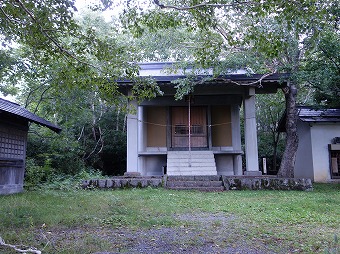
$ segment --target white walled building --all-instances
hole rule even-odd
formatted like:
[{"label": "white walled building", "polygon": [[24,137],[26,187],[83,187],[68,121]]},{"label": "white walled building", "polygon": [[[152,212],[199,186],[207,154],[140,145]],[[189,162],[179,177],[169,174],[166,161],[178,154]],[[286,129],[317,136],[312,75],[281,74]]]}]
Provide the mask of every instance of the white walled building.
[{"label": "white walled building", "polygon": [[[171,175],[260,175],[258,160],[257,136],[255,110],[255,94],[260,93],[276,93],[278,88],[284,87],[286,83],[282,81],[283,75],[275,74],[264,77],[258,73],[250,75],[242,71],[218,77],[205,82],[197,82],[192,93],[181,100],[175,100],[174,96],[176,91],[175,86],[172,81],[187,77],[182,70],[173,73],[165,71],[173,63],[146,63],[141,65],[140,77],[150,76],[155,79],[164,94],[149,101],[144,101],[139,104],[135,101],[130,102],[136,109],[134,113],[130,113],[127,120],[127,173],[145,176],[162,175],[166,174]],[[241,135],[240,109],[243,105],[244,119],[245,151],[242,150]],[[130,94],[134,83],[122,80],[119,84],[121,90],[126,94]],[[196,80],[211,76],[213,70],[196,71]],[[245,153],[246,168],[242,169],[242,157]]]},{"label": "white walled building", "polygon": [[295,177],[300,178],[309,178],[317,182],[327,182],[333,179],[340,179],[340,109],[314,109],[307,107],[298,107],[298,128],[299,144],[295,167]]}]

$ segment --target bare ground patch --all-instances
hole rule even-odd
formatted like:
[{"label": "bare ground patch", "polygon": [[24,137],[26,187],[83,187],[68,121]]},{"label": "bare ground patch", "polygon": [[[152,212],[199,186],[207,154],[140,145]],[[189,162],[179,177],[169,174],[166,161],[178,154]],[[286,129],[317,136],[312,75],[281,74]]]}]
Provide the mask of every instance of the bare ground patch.
[{"label": "bare ground patch", "polygon": [[173,227],[163,227],[157,226],[150,228],[141,228],[137,229],[125,228],[111,228],[107,226],[99,227],[68,229],[63,230],[61,229],[48,231],[43,234],[47,237],[41,240],[42,242],[48,240],[53,249],[57,252],[61,245],[65,251],[69,245],[71,250],[77,244],[82,253],[111,254],[120,253],[236,253],[255,254],[278,253],[271,250],[263,243],[255,239],[249,239],[244,233],[243,226],[239,228],[240,224],[235,216],[229,216],[222,213],[197,213],[195,214],[186,214],[174,215],[174,220],[179,221],[179,226]]}]

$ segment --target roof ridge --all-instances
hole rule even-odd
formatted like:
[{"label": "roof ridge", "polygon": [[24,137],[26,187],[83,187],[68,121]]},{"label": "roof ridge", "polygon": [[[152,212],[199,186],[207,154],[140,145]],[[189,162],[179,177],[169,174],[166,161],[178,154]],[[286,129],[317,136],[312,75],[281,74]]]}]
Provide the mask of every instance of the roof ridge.
[{"label": "roof ridge", "polygon": [[19,103],[14,102],[7,100],[3,98],[0,98],[0,100],[2,100],[8,103],[9,103],[22,107]]},{"label": "roof ridge", "polygon": [[47,127],[52,130],[58,133],[61,131],[61,128],[55,124],[50,121],[39,116],[31,112],[24,107],[23,107],[19,104],[0,98],[0,111],[6,112],[6,113],[18,116],[23,118],[30,122],[33,122],[40,125]]}]

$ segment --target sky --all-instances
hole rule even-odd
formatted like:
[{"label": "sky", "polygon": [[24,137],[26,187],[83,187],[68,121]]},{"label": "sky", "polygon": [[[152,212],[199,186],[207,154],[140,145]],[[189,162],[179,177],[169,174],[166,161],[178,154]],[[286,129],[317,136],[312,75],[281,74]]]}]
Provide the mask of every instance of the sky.
[{"label": "sky", "polygon": [[[76,0],[75,5],[79,12],[83,11],[87,9],[87,6],[91,5],[100,4],[100,0]],[[118,14],[117,9],[119,12],[119,8],[115,7],[114,10],[110,9],[103,12],[102,14],[107,22],[111,20],[111,16],[117,15]]]},{"label": "sky", "polygon": [[[99,4],[100,2],[100,0],[76,0],[75,5],[79,12],[85,11],[86,10],[88,5],[95,4]],[[109,10],[102,13],[106,21],[110,21],[112,16],[115,14],[115,11],[111,10]],[[5,96],[0,92],[0,97],[13,102],[16,102],[16,100],[15,96],[13,96],[9,95]],[[117,8],[114,9],[117,10]],[[117,11],[116,12],[117,14]]]}]

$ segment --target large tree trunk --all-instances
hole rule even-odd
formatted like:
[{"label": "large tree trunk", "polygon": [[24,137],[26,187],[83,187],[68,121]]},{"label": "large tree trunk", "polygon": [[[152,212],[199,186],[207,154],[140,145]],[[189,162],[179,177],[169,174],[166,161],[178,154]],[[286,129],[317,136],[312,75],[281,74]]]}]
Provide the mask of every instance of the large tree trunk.
[{"label": "large tree trunk", "polygon": [[297,89],[294,81],[292,81],[288,84],[288,88],[285,93],[286,103],[286,145],[285,149],[278,174],[278,176],[282,177],[286,177],[293,178],[294,176],[294,170],[295,162],[298,146],[297,123],[297,114],[296,103]]}]

